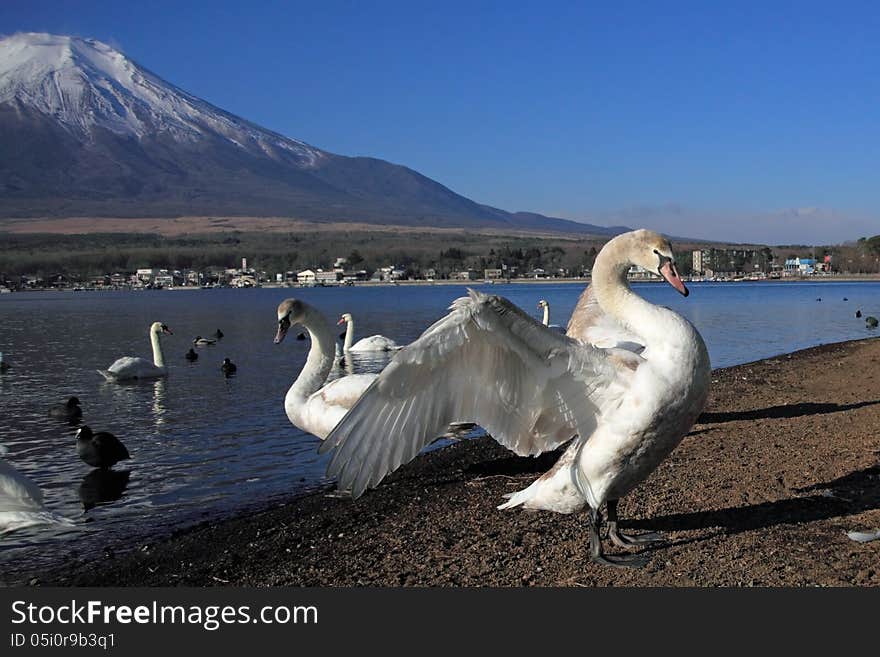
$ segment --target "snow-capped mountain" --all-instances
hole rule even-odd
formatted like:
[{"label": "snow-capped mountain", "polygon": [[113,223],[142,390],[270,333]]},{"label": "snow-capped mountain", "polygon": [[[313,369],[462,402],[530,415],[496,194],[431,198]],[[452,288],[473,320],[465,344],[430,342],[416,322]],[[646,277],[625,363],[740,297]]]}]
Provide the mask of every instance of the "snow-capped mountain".
[{"label": "snow-capped mountain", "polygon": [[196,143],[208,137],[218,136],[243,149],[256,151],[274,159],[292,156],[303,167],[313,166],[323,153],[301,142],[280,136],[254,126],[207,103],[177,88],[142,68],[111,47],[95,40],[45,34],[18,34],[0,41],[0,103],[17,102],[55,120],[79,138],[93,138],[95,129],[105,129],[117,135],[140,139],[164,134],[178,142]]},{"label": "snow-capped mountain", "polygon": [[347,221],[425,226],[485,227],[599,233],[620,231],[527,213],[510,213],[473,202],[408,168],[372,158],[339,156],[262,128],[218,108],[170,84],[102,42],[77,37],[27,33],[0,39],[0,216],[205,216],[214,214],[292,217],[317,221]]}]

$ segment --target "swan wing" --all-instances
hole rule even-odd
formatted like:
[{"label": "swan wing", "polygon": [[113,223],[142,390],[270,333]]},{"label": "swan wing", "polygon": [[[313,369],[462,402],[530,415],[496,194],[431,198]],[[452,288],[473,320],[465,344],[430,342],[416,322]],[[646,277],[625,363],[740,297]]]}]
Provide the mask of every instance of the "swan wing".
[{"label": "swan wing", "polygon": [[71,526],[75,523],[69,519],[47,510],[43,503],[43,495],[38,485],[0,458],[0,536],[10,532],[35,525],[48,524],[62,524]]},{"label": "swan wing", "polygon": [[592,286],[588,286],[582,294],[570,319],[566,333],[570,337],[580,340],[601,348],[612,348],[623,349],[639,354],[645,349],[645,341],[633,332],[628,330],[602,309],[596,299]]},{"label": "swan wing", "polygon": [[469,296],[454,301],[448,315],[431,326],[418,340],[401,350],[329,435],[318,451],[335,450],[327,473],[338,478],[340,489],[350,490],[355,497],[410,459],[454,422],[474,421],[484,427],[502,444],[521,455],[536,454],[562,444],[576,434],[591,435],[601,409],[626,386],[615,385],[632,374],[633,367],[620,365],[610,353],[555,333],[505,299],[469,290]]},{"label": "swan wing", "polygon": [[4,461],[0,459],[0,510],[7,512],[28,512],[44,510],[42,492],[38,486],[26,476]]}]

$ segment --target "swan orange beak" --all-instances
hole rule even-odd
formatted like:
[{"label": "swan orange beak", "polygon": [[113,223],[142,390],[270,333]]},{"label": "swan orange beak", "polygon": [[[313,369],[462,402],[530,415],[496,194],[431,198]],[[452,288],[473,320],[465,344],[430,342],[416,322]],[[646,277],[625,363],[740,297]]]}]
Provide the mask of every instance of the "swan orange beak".
[{"label": "swan orange beak", "polygon": [[344,318],[340,317],[341,318],[337,321],[337,325],[340,325],[346,322],[346,321]]},{"label": "swan orange beak", "polygon": [[674,288],[685,297],[689,296],[689,292],[680,277],[672,260],[668,260],[660,267],[659,271],[662,277]]}]

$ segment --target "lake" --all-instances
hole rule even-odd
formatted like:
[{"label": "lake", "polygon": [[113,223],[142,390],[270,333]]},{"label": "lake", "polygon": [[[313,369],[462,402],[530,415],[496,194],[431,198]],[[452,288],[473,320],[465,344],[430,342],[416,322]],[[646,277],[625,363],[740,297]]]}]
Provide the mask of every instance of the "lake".
[{"label": "lake", "polygon": [[[354,314],[358,338],[380,333],[406,345],[443,314],[451,301],[465,293],[465,286],[437,286],[118,292],[49,292],[0,295],[0,349],[14,367],[0,377],[0,443],[8,447],[7,461],[41,486],[48,508],[75,520],[75,528],[33,528],[0,537],[0,581],[14,581],[18,575],[59,564],[72,557],[102,559],[105,546],[123,539],[133,547],[197,521],[260,506],[322,485],[326,457],[316,456],[317,439],[291,426],[283,410],[283,396],[305,361],[310,342],[296,340],[296,326],[282,345],[274,345],[277,303],[294,295],[321,309],[333,323],[343,311]],[[688,317],[704,335],[714,367],[731,366],[819,344],[872,336],[854,312],[880,316],[880,283],[693,283],[687,300],[664,284],[637,284],[633,287],[650,301],[668,306]],[[47,408],[73,395],[81,399],[84,421],[94,430],[112,431],[125,443],[133,458],[118,465],[112,473],[94,471],[74,453],[74,427],[47,417]],[[106,383],[97,372],[124,355],[151,356],[147,330],[153,321],[165,322],[175,334],[164,338],[163,345],[170,372],[166,380],[125,385]],[[537,302],[544,297],[551,305],[551,323],[565,324],[583,287],[575,284],[474,286],[506,297],[540,319]],[[210,336],[218,327],[226,336],[215,345],[199,348],[199,359],[192,364],[183,358],[195,335]],[[226,379],[219,368],[225,356],[238,365],[237,375]],[[388,361],[357,362],[358,371],[379,371]]]}]

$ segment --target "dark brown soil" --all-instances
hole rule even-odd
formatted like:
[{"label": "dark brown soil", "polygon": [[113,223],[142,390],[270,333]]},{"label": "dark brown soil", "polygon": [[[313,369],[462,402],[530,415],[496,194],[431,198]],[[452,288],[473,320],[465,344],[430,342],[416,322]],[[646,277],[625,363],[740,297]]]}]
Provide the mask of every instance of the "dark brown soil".
[{"label": "dark brown soil", "polygon": [[486,437],[421,456],[356,502],[320,492],[259,513],[199,526],[170,539],[116,557],[75,564],[44,579],[43,584],[118,586],[190,585],[323,586],[372,585],[543,586],[880,585],[880,541],[860,545],[846,538],[846,530],[880,527],[880,339],[819,347],[714,373],[709,407],[682,445],[620,507],[630,529],[664,531],[670,542],[649,551],[650,563],[641,570],[616,570],[589,562],[583,516],[495,509],[504,493],[521,489],[554,462],[554,453],[535,459],[515,457]]}]

